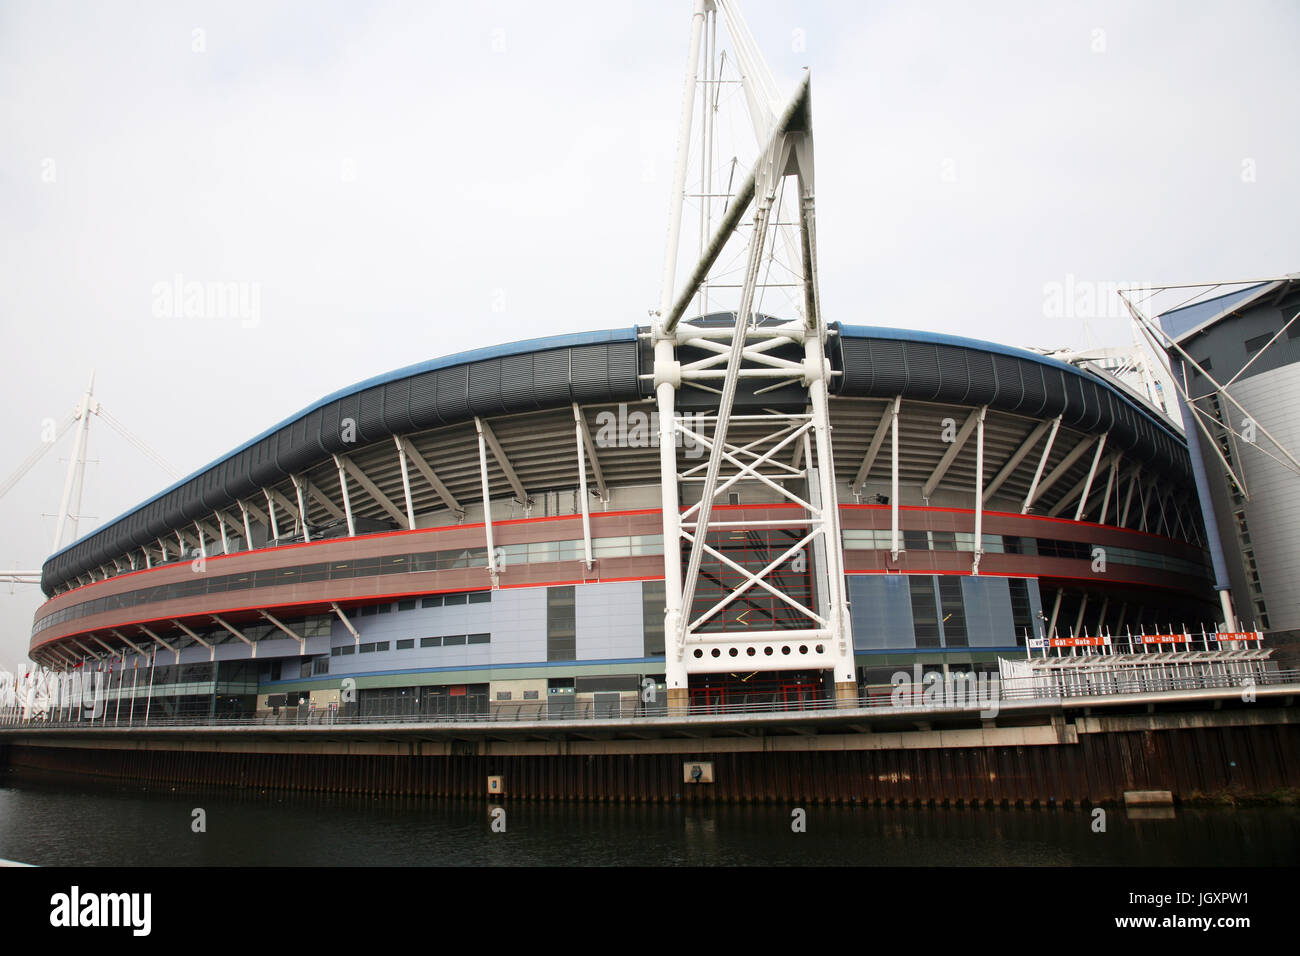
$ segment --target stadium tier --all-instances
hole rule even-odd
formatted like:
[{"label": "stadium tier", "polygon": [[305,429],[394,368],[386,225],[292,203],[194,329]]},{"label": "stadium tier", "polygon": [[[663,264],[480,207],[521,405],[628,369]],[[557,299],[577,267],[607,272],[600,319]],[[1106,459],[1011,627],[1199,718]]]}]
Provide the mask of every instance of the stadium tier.
[{"label": "stadium tier", "polygon": [[[491,347],[406,367],[333,393],[50,557],[42,571],[46,601],[35,617],[29,654],[50,667],[151,668],[147,681],[115,678],[138,708],[164,715],[253,715],[287,704],[331,710],[352,704],[363,714],[509,713],[645,703],[665,686],[663,484],[648,330],[629,327]],[[1186,441],[1179,430],[1114,379],[1026,351],[958,337],[875,327],[836,326],[827,341],[834,480],[858,686],[882,684],[901,666],[951,673],[987,671],[1040,635],[1215,627],[1218,613]],[[819,645],[804,640],[787,596],[815,608],[815,547],[798,545],[803,510],[763,481],[737,481],[713,511],[748,518],[745,531],[711,530],[690,610],[699,615],[745,585],[746,573],[777,564],[781,591],[749,586],[710,625],[731,642],[691,665],[690,700],[814,700],[834,693]],[[778,380],[742,390],[735,407],[802,410],[806,391]],[[706,434],[717,391],[682,387],[676,411]],[[767,642],[756,654],[781,655],[779,669],[747,667],[745,633],[790,630],[789,644]],[[676,456],[684,472],[707,460],[706,442],[688,429]],[[742,414],[732,422],[728,441],[743,448],[748,425]],[[805,442],[784,448],[794,485]],[[679,509],[694,505],[685,479]],[[729,325],[729,315],[697,321]]]}]

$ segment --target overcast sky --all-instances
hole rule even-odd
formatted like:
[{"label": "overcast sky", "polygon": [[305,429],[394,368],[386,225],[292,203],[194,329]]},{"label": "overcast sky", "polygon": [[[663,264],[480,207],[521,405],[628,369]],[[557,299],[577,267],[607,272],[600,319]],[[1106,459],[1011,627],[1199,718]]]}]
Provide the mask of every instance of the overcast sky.
[{"label": "overcast sky", "polygon": [[[93,370],[102,405],[186,474],[325,394],[379,372],[450,352],[526,337],[644,323],[657,298],[691,0],[632,3],[61,3],[0,1],[0,326],[3,330],[1,481],[39,445],[43,421],[67,416]],[[1054,283],[1185,282],[1271,276],[1300,270],[1300,8],[1294,3],[832,3],[744,2],[751,30],[786,93],[806,65],[813,74],[821,296],[828,320],[953,332],[1021,346],[1085,345],[1083,318],[1044,308]],[[0,566],[37,568],[49,552],[69,444],[67,438],[0,502]],[[170,478],[101,421],[93,423],[82,534],[170,484]],[[256,318],[188,316],[164,298],[176,275],[191,283],[243,282],[258,295]],[[0,594],[0,668],[22,666],[38,591],[20,586]],[[1105,303],[1089,325],[1094,340],[1128,344],[1128,328]]]}]

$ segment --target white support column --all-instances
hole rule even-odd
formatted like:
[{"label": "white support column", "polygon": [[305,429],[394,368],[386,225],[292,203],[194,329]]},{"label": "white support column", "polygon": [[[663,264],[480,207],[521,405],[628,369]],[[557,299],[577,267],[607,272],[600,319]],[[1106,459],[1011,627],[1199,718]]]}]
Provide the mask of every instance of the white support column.
[{"label": "white support column", "polygon": [[447,487],[435,473],[428,463],[411,442],[403,438],[402,443],[409,461],[433,488],[445,505],[455,516],[458,522],[464,520],[464,509]]},{"label": "white support column", "polygon": [[277,541],[280,536],[278,527],[278,523],[275,512],[275,503],[273,498],[269,489],[263,488],[263,492],[267,505],[267,510],[269,525],[272,541]]},{"label": "white support column", "polygon": [[1084,437],[1069,451],[1049,474],[1041,481],[1027,498],[1022,514],[1056,484],[1056,483],[1092,445],[1097,438],[1090,435]]},{"label": "white support column", "polygon": [[1051,421],[1040,421],[1025,438],[1012,455],[1002,466],[984,490],[983,499],[986,504],[1025,457],[1051,425]]},{"label": "white support column", "polygon": [[230,549],[226,523],[224,514],[220,512],[213,512],[217,520],[219,529],[223,555],[230,553]]},{"label": "white support column", "polygon": [[901,400],[901,395],[895,398],[891,413],[891,491],[890,495],[891,517],[891,559],[896,562],[900,549],[899,466],[899,424]]},{"label": "white support column", "polygon": [[290,475],[291,480],[294,487],[298,508],[298,518],[304,543],[310,543],[310,533],[307,521],[308,511],[306,505],[306,497],[303,483],[296,475]]},{"label": "white support column", "polygon": [[142,551],[144,555],[146,569],[151,569],[152,567],[151,555],[149,549],[146,547],[142,547]]},{"label": "white support column", "polygon": [[987,406],[981,406],[978,411],[977,432],[975,503],[974,554],[972,568],[972,574],[978,574],[983,552],[983,512],[984,494],[983,486],[984,464],[984,434]]},{"label": "white support column", "polygon": [[352,459],[345,455],[338,457],[344,468],[357,482],[362,488],[394,521],[399,526],[407,526],[407,518],[377,485]]},{"label": "white support column", "polygon": [[585,565],[589,572],[593,566],[593,559],[586,473],[586,458],[585,439],[582,418],[578,404],[574,402],[572,407],[575,420],[575,432],[579,481],[579,494],[581,501]]},{"label": "white support column", "polygon": [[1115,489],[1115,485],[1118,475],[1119,464],[1123,454],[1113,454],[1111,460],[1107,481],[1103,496],[1103,502],[1099,517],[1098,524],[1104,525],[1109,512],[1110,496]]},{"label": "white support column", "polygon": [[392,435],[397,450],[403,489],[405,509],[407,520],[407,528],[411,530],[415,529],[415,518],[411,486],[404,440],[400,435]]},{"label": "white support column", "polygon": [[1134,490],[1140,476],[1142,469],[1141,464],[1137,464],[1131,474],[1119,524],[1120,527],[1127,527]]},{"label": "white support column", "polygon": [[475,421],[478,434],[479,456],[484,522],[487,552],[487,569],[491,577],[494,589],[499,585],[498,572],[491,517],[491,497],[489,477],[487,467],[487,452],[483,426],[480,419],[476,416]]},{"label": "white support column", "polygon": [[241,512],[245,538],[245,551],[251,551],[254,547],[248,508],[241,500],[238,504]]},{"label": "white support column", "polygon": [[336,454],[332,456],[336,466],[343,501],[347,527],[349,536],[356,536],[353,512],[348,488],[346,471],[342,459]]},{"label": "white support column", "polygon": [[1036,498],[1038,486],[1047,462],[1050,456],[1061,421],[1061,416],[1057,416],[1052,422],[1050,432],[1042,453],[1029,489],[1021,509],[1021,514],[1027,514],[1029,508]]},{"label": "white support column", "polygon": [[194,522],[196,528],[201,558],[206,559],[207,555],[205,537],[203,530],[197,521]]},{"label": "white support column", "polygon": [[1108,433],[1103,433],[1099,441],[1080,496],[1074,520],[1078,521],[1082,520],[1093,481],[1103,454],[1108,437]]}]

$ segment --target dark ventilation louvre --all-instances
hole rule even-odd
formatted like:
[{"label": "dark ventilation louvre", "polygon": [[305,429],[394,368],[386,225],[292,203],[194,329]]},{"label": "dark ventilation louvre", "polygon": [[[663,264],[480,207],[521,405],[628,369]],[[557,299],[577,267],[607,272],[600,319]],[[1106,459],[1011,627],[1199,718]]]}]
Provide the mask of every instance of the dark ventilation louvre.
[{"label": "dark ventilation louvre", "polygon": [[314,461],[318,460],[326,451],[324,444],[325,428],[325,420],[324,409],[317,409],[303,418],[303,436],[304,444],[314,449]]},{"label": "dark ventilation louvre", "polygon": [[404,378],[384,385],[384,416],[386,431],[392,434],[404,434],[412,430],[412,423],[410,409],[409,379]]},{"label": "dark ventilation louvre", "polygon": [[438,371],[437,386],[438,409],[443,420],[448,422],[462,420],[470,417],[468,397],[468,368],[462,365]]},{"label": "dark ventilation louvre", "polygon": [[275,458],[275,437],[273,435],[256,443],[250,448],[249,471],[254,482],[260,487],[271,483],[281,476]]},{"label": "dark ventilation louvre", "polygon": [[1095,384],[1082,379],[1076,379],[1075,383],[1078,388],[1080,396],[1080,427],[1090,431],[1096,430],[1101,417],[1099,390]]},{"label": "dark ventilation louvre", "polygon": [[538,407],[538,399],[533,386],[533,354],[527,353],[520,355],[506,356],[499,360],[501,404],[506,411],[519,411],[530,410]]},{"label": "dark ventilation louvre", "polygon": [[841,337],[840,344],[844,373],[839,383],[839,393],[852,395],[874,395],[870,341],[859,339],[845,339]]},{"label": "dark ventilation louvre", "polygon": [[474,363],[468,367],[468,388],[470,411],[477,415],[489,415],[503,411],[501,399],[501,371],[499,359],[493,359]]},{"label": "dark ventilation louvre", "polygon": [[1028,415],[1055,415],[1055,411],[1048,411],[1047,404],[1046,367],[1036,362],[1021,362],[1021,382],[1024,393],[1021,412]]},{"label": "dark ventilation louvre", "polygon": [[958,403],[964,403],[970,391],[970,375],[967,363],[968,349],[939,345],[935,349],[939,377],[936,393],[936,399]]},{"label": "dark ventilation louvre", "polygon": [[222,469],[223,478],[222,485],[227,497],[227,502],[230,503],[251,493],[256,487],[249,477],[244,464],[245,456],[243,452],[232,457],[225,462]]},{"label": "dark ventilation louvre", "polygon": [[637,343],[633,342],[615,343],[606,346],[610,385],[613,391],[608,397],[637,394],[639,391]]},{"label": "dark ventilation louvre", "polygon": [[344,452],[355,450],[362,441],[363,437],[360,432],[360,395],[353,394],[338,399],[339,413],[339,428],[341,437],[352,436],[352,442],[344,441],[342,448]]},{"label": "dark ventilation louvre", "polygon": [[908,394],[922,400],[938,398],[940,392],[940,374],[937,347],[928,344],[907,342],[903,345],[907,370],[907,388]]},{"label": "dark ventilation louvre", "polygon": [[445,420],[438,414],[437,403],[436,372],[431,371],[420,374],[410,380],[410,393],[409,405],[413,428],[417,430],[443,424]]},{"label": "dark ventilation louvre", "polygon": [[1044,407],[1041,414],[1053,416],[1062,415],[1063,421],[1068,422],[1069,418],[1066,405],[1067,401],[1063,381],[1063,373],[1058,369],[1042,366],[1043,371]]},{"label": "dark ventilation louvre", "polygon": [[[1008,386],[1006,379],[1008,373],[999,363],[999,356],[967,349],[967,365],[970,376],[970,389],[966,400],[975,405],[986,405],[992,403]],[[1010,384],[1013,397],[1018,401],[1020,393],[1020,386],[1018,373],[1012,365],[1010,373]]]},{"label": "dark ventilation louvre", "polygon": [[1076,374],[1060,371],[1061,384],[1065,397],[1065,405],[1063,413],[1063,423],[1078,428],[1084,428],[1088,417],[1088,410],[1084,399],[1081,380]]},{"label": "dark ventilation louvre", "polygon": [[181,488],[167,494],[162,500],[161,504],[168,530],[184,525],[186,518],[183,508],[183,497]]},{"label": "dark ventilation louvre", "polygon": [[572,379],[572,393],[575,399],[604,399],[610,394],[606,347],[599,345],[593,346],[578,346],[570,349],[570,363]]},{"label": "dark ventilation louvre", "polygon": [[156,502],[148,508],[146,526],[151,537],[162,537],[168,529],[164,509],[158,507],[159,503]]},{"label": "dark ventilation louvre", "polygon": [[211,468],[202,475],[202,499],[205,506],[209,511],[222,507],[227,502],[223,479],[225,464],[221,463]]},{"label": "dark ventilation louvre", "polygon": [[533,355],[534,394],[539,405],[544,406],[570,401],[571,393],[569,382],[569,361],[570,349],[555,349]]},{"label": "dark ventilation louvre", "polygon": [[344,449],[340,424],[342,416],[339,401],[329,402],[321,411],[320,424],[321,433],[320,437],[323,451],[329,454],[336,453]]},{"label": "dark ventilation louvre", "polygon": [[366,390],[360,394],[359,413],[357,420],[359,442],[371,443],[385,437],[383,387],[375,387]]},{"label": "dark ventilation louvre", "polygon": [[872,378],[869,393],[874,396],[890,396],[905,392],[907,384],[907,368],[903,343],[898,341],[884,340],[872,340],[869,345],[869,355],[867,360]]}]

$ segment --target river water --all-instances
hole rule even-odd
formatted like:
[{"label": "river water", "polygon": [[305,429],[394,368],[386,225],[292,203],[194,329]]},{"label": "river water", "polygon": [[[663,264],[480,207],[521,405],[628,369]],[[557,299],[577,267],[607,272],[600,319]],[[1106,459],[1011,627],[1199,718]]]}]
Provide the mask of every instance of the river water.
[{"label": "river water", "polygon": [[[1300,859],[1300,807],[1190,808],[1149,815],[1108,808],[1101,833],[1091,810],[886,809],[870,807],[686,806],[513,802],[506,798],[497,813],[486,801],[358,796],[271,791],[189,790],[0,771],[0,857],[40,865],[89,866],[553,865],[744,866],[799,865],[1108,865],[1185,866],[1295,865]],[[804,809],[802,832],[796,832],[797,809]],[[194,832],[200,809],[206,832]]]}]

